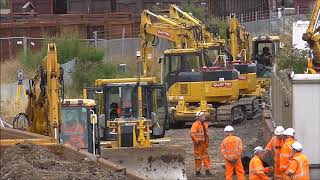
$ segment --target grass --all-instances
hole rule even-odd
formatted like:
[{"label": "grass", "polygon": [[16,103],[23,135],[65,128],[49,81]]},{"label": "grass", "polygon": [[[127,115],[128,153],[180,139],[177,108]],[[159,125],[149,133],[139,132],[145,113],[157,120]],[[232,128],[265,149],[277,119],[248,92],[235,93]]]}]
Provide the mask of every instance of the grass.
[{"label": "grass", "polygon": [[17,80],[17,73],[19,69],[22,69],[24,72],[25,78],[32,77],[34,73],[34,70],[27,70],[24,66],[22,62],[16,59],[14,59],[10,60],[2,61],[0,65],[0,81],[1,83],[5,83],[16,82]]}]

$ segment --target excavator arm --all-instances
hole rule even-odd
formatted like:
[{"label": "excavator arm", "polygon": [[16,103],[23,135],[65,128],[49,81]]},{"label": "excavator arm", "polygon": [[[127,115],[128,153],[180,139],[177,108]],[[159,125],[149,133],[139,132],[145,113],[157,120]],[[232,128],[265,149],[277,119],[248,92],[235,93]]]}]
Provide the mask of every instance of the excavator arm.
[{"label": "excavator arm", "polygon": [[55,44],[50,43],[52,44],[48,44],[48,52],[47,56],[43,59],[41,64],[33,79],[29,83],[29,90],[27,91],[28,99],[28,104],[26,113],[28,121],[28,126],[27,131],[35,133],[50,136],[58,139],[58,134],[60,130],[61,120],[60,118],[62,86],[62,76],[63,76],[61,68],[57,61],[57,53]]},{"label": "excavator arm", "polygon": [[218,33],[216,29],[215,32],[211,32],[207,31],[211,28],[209,28],[200,20],[188,13],[183,11],[178,7],[175,5],[170,5],[169,12],[169,17],[180,22],[188,26],[198,27],[200,29],[201,33],[202,44],[203,43],[225,43],[223,39],[217,38],[214,37],[214,33]]},{"label": "excavator arm", "polygon": [[[140,49],[143,66],[143,73],[144,77],[151,77],[151,72],[152,56],[153,46],[156,46],[157,38],[161,38],[173,43],[173,46],[178,49],[187,48],[192,48],[197,46],[199,39],[194,31],[189,29],[186,27],[173,20],[160,15],[156,15],[148,10],[144,10],[141,15],[140,33],[141,39]],[[151,17],[156,18],[159,22],[152,22]]]},{"label": "excavator arm", "polygon": [[238,20],[234,14],[232,14],[230,18],[229,32],[230,38],[230,50],[233,57],[233,61],[235,61],[237,57],[243,53],[245,50],[244,60],[247,61],[251,62],[251,58],[249,40],[249,34],[245,29],[244,27],[240,25]]},{"label": "excavator arm", "polygon": [[320,0],[317,0],[315,3],[310,20],[309,26],[308,27],[306,31],[307,32],[303,34],[302,38],[303,40],[308,42],[309,46],[312,51],[313,55],[313,57],[308,57],[307,60],[307,67],[308,71],[307,72],[314,74],[320,71],[320,40],[319,27],[316,27],[318,21],[320,8]]}]

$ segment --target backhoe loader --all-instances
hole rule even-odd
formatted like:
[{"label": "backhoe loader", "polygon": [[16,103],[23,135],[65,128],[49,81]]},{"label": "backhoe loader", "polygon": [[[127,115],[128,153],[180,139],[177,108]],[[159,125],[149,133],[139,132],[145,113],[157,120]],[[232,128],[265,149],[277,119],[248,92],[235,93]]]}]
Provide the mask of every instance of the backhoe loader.
[{"label": "backhoe loader", "polygon": [[[137,172],[144,177],[148,179],[187,179],[186,175],[184,171],[184,166],[185,150],[180,146],[161,146],[156,139],[151,139],[165,136],[165,130],[167,122],[167,109],[165,89],[163,85],[157,84],[156,77],[140,77],[140,71],[137,78],[100,79],[95,80],[95,87],[87,88],[84,92],[88,98],[96,98],[98,103],[97,110],[100,114],[99,123],[101,146],[101,157],[117,163],[121,164],[130,170]],[[138,52],[138,60],[140,56]],[[140,69],[140,64],[137,68]]]},{"label": "backhoe loader", "polygon": [[310,22],[308,27],[306,31],[303,35],[302,39],[308,43],[309,47],[312,52],[307,58],[307,69],[304,73],[316,74],[320,72],[320,39],[319,26],[317,27],[319,19],[320,5],[320,0],[317,0],[314,5],[311,17],[310,18]]},{"label": "backhoe loader", "polygon": [[[238,71],[231,66],[227,66],[225,62],[225,57],[221,55],[222,50],[220,42],[213,43],[212,49],[217,51],[217,57],[214,61],[207,53],[206,41],[196,34],[201,34],[201,28],[194,26],[185,26],[181,22],[162,16],[154,14],[147,10],[143,10],[141,17],[141,24],[140,28],[142,60],[144,64],[144,72],[147,77],[150,72],[150,65],[152,61],[152,52],[154,44],[156,38],[163,38],[173,43],[173,49],[165,50],[163,58],[159,61],[161,64],[162,79],[164,82],[167,92],[171,125],[179,125],[189,121],[194,121],[195,114],[198,110],[205,112],[206,116],[213,124],[220,125],[228,124],[235,121],[242,121],[246,119],[246,110],[244,104],[237,103],[239,98],[238,75]],[[160,22],[152,22],[151,17],[154,18]]]},{"label": "backhoe loader", "polygon": [[57,142],[70,144],[82,149],[88,149],[89,152],[96,154],[99,150],[99,141],[93,141],[97,137],[92,136],[98,132],[95,124],[91,121],[95,114],[93,110],[95,106],[95,102],[93,100],[75,99],[63,99],[63,69],[57,61],[57,51],[54,43],[50,43],[48,46],[48,54],[43,60],[34,77],[29,80],[29,87],[26,93],[28,97],[28,102],[26,112],[17,114],[13,122],[13,127],[18,129],[25,130],[30,132],[47,136],[54,138]]},{"label": "backhoe loader", "polygon": [[[122,91],[119,95],[123,95],[123,110],[122,114],[127,117],[116,117],[106,122],[108,130],[105,133],[100,130],[99,119],[96,114],[98,110],[94,100],[90,99],[63,99],[63,78],[62,69],[57,62],[57,52],[54,44],[48,44],[48,55],[44,58],[40,67],[35,77],[30,80],[30,87],[28,91],[28,107],[26,113],[19,113],[16,117],[13,124],[14,128],[24,129],[28,131],[52,137],[56,143],[62,143],[69,144],[80,149],[87,149],[89,152],[111,161],[135,172],[146,179],[187,179],[184,169],[184,163],[185,151],[179,146],[171,146],[151,145],[150,135],[164,135],[164,131],[158,132],[160,128],[154,128],[153,119],[165,119],[166,104],[159,101],[164,99],[161,95],[162,87],[152,86],[149,85],[156,81],[152,78],[133,78],[106,80],[102,79],[96,81],[96,86],[103,86],[102,90],[109,91],[110,95],[104,94],[103,98],[108,101],[115,97],[110,96],[115,90]],[[153,109],[143,107],[144,102],[152,102],[148,104],[149,107],[153,105]],[[134,99],[135,103],[129,108],[130,99]],[[149,96],[151,91],[157,92],[157,96]],[[52,143],[52,139],[43,140],[44,144],[48,142]],[[39,143],[39,139],[27,141],[29,142]],[[156,127],[160,127],[161,123],[157,123]],[[27,126],[21,126],[25,122]],[[147,96],[143,98],[142,94]],[[145,108],[148,112],[144,112]],[[104,133],[100,136],[100,132]]]}]

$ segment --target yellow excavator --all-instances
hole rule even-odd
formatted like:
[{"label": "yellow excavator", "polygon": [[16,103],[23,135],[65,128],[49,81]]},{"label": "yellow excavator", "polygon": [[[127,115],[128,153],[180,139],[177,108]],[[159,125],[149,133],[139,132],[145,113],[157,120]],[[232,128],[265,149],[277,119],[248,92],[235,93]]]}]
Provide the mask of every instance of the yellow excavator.
[{"label": "yellow excavator", "polygon": [[183,11],[177,6],[173,4],[171,4],[169,8],[169,17],[174,20],[179,22],[180,23],[190,27],[198,28],[200,32],[202,42],[201,43],[205,44],[210,45],[210,43],[216,44],[217,43],[225,43],[224,39],[220,39],[219,35],[219,31],[218,27],[214,26],[207,26],[200,20],[188,13]]},{"label": "yellow excavator", "polygon": [[320,72],[320,40],[319,27],[316,27],[318,21],[320,9],[320,0],[317,0],[314,5],[311,17],[310,18],[310,22],[308,27],[306,31],[303,35],[302,39],[308,43],[309,47],[312,52],[312,56],[308,56],[307,59],[307,69],[304,73],[316,74]]},{"label": "yellow excavator", "polygon": [[20,129],[54,138],[57,142],[70,144],[82,149],[88,149],[88,151],[95,154],[99,152],[99,141],[95,141],[94,134],[97,134],[97,126],[91,120],[96,116],[93,110],[95,106],[95,101],[88,99],[64,99],[63,90],[63,69],[57,61],[57,51],[54,43],[49,43],[47,56],[43,60],[34,77],[29,80],[29,87],[26,93],[28,97],[28,102],[26,112],[17,114],[13,121],[13,128]]},{"label": "yellow excavator", "polygon": [[[101,79],[96,81],[96,86],[102,86],[102,91],[109,91],[109,96],[107,94],[101,94],[103,99],[107,99],[112,98],[111,94],[116,90],[124,92],[117,95],[128,96],[135,92],[135,103],[136,116],[131,115],[127,118],[117,117],[112,120],[106,122],[109,128],[106,132],[110,139],[105,140],[101,133],[100,118],[97,118],[96,112],[99,111],[93,99],[63,99],[63,70],[57,62],[57,52],[55,44],[48,44],[48,55],[43,59],[35,77],[30,80],[28,92],[28,105],[26,113],[20,113],[14,118],[13,127],[35,133],[52,137],[56,143],[60,143],[69,144],[81,149],[87,149],[89,152],[114,162],[136,172],[146,179],[187,179],[184,169],[184,164],[185,150],[178,146],[169,146],[153,145],[150,136],[154,134],[152,127],[153,125],[152,118],[147,116],[143,117],[144,111],[143,102],[150,102],[147,106],[154,105],[156,109],[152,109],[146,108],[148,114],[157,118],[166,114],[161,112],[167,109],[165,104],[160,104],[159,100],[163,100],[163,97],[141,96],[151,94],[151,91],[158,91],[161,96],[161,89],[151,89],[156,87],[147,86],[146,83],[152,84],[156,80],[151,78],[132,78],[105,80]],[[124,110],[131,110],[125,106],[129,104],[128,98],[124,98]],[[34,140],[35,143],[39,143],[39,140]],[[43,140],[44,144],[48,140]],[[96,93],[99,94],[99,88]]]},{"label": "yellow excavator", "polygon": [[[165,39],[173,43],[173,48],[165,50],[163,56],[160,60],[161,65],[162,79],[166,87],[168,100],[171,125],[179,126],[189,121],[194,121],[195,113],[200,110],[204,112],[212,124],[221,125],[228,124],[234,121],[241,121],[246,119],[246,112],[245,105],[238,103],[239,93],[238,77],[239,75],[238,71],[232,67],[226,65],[224,56],[220,55],[222,51],[220,42],[215,43],[217,50],[217,59],[221,60],[221,64],[215,62],[208,54],[204,45],[205,41],[201,36],[196,36],[202,32],[194,31],[202,28],[182,25],[183,23],[173,19],[152,13],[148,10],[144,10],[141,16],[141,23],[140,27],[142,60],[144,64],[144,73],[148,73],[150,65],[153,59],[152,54],[153,46],[157,45],[153,42],[158,38]],[[157,22],[153,22],[151,18],[155,18]],[[220,64],[214,67],[213,64]]]},{"label": "yellow excavator", "polygon": [[250,35],[243,26],[241,26],[235,14],[231,14],[229,22],[229,28],[227,32],[227,36],[229,40],[229,47],[232,59],[231,63],[240,73],[239,81],[240,95],[241,95],[240,102],[246,105],[247,112],[249,120],[255,116],[259,109],[259,101],[258,97],[261,96],[260,91],[257,82],[257,65],[252,61],[251,54],[250,41],[249,39]]},{"label": "yellow excavator", "polygon": [[[240,25],[237,19],[233,13],[230,19],[230,27],[227,32],[229,43],[231,53],[227,52],[231,58],[228,63],[237,69],[240,73],[239,80],[239,84],[241,99],[240,98],[241,103],[245,105],[247,110],[247,119],[252,119],[259,109],[259,101],[255,95],[257,90],[256,64],[252,63],[251,58],[251,54],[249,42],[249,34],[244,27]],[[171,5],[169,11],[170,17],[180,22],[189,26],[196,26],[200,28],[204,38],[205,42],[205,48],[208,49],[212,44],[219,43],[224,46],[226,42],[218,36],[218,29],[208,27],[202,22],[193,16],[185,12],[180,9],[175,5]],[[255,94],[250,94],[254,92]],[[260,93],[257,94],[260,95]]]}]

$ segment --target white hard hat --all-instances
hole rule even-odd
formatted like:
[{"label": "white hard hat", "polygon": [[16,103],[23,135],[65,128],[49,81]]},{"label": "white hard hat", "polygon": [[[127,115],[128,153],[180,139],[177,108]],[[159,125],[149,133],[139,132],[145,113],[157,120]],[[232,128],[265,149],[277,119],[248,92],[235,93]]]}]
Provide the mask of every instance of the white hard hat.
[{"label": "white hard hat", "polygon": [[224,128],[224,132],[233,132],[234,130],[235,129],[231,126],[229,125]]},{"label": "white hard hat", "polygon": [[282,135],[284,131],[284,128],[281,126],[277,126],[274,132],[275,135]]},{"label": "white hard hat", "polygon": [[196,118],[198,118],[205,113],[201,111],[198,111],[196,114]]},{"label": "white hard hat", "polygon": [[283,135],[290,136],[294,136],[295,130],[292,128],[287,128],[283,133]]},{"label": "white hard hat", "polygon": [[295,150],[298,151],[302,151],[303,148],[302,145],[298,142],[297,141],[295,142],[290,146]]},{"label": "white hard hat", "polygon": [[256,152],[264,151],[264,149],[260,146],[258,146],[254,148],[254,154],[258,153]]}]

